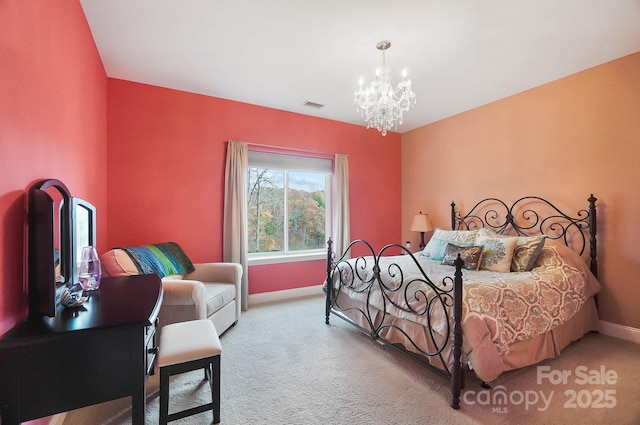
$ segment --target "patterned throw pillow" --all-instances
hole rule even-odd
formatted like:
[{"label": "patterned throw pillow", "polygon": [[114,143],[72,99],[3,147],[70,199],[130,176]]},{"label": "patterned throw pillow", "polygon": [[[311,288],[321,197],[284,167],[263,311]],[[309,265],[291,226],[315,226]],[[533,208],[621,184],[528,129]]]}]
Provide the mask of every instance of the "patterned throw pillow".
[{"label": "patterned throw pillow", "polygon": [[[532,270],[544,246],[546,237],[541,235],[539,236],[517,236],[517,242],[512,259],[511,266],[511,272],[523,272]],[[497,238],[512,238],[512,236],[498,234],[492,230],[487,228],[483,228],[478,231],[478,236],[485,236]]]},{"label": "patterned throw pillow", "polygon": [[464,247],[469,247],[473,246],[478,232],[477,230],[463,230],[449,231],[436,228],[431,238],[422,252],[433,260],[442,261],[444,257],[444,253],[447,245],[449,243]]},{"label": "patterned throw pillow", "polygon": [[516,245],[518,241],[518,237],[511,237],[501,236],[497,237],[485,236],[478,236],[476,239],[475,244],[484,246],[483,254],[480,269],[506,273],[510,272],[511,268],[511,264]]},{"label": "patterned throw pillow", "polygon": [[544,246],[546,237],[542,236],[532,236],[530,237],[518,237],[518,239],[512,260],[511,271],[516,272],[523,272],[532,270]]},{"label": "patterned throw pillow", "polygon": [[483,253],[483,246],[479,246],[463,247],[448,243],[445,249],[444,258],[443,256],[442,264],[447,265],[453,265],[459,254],[464,263],[463,268],[470,270],[479,270],[480,265]]}]

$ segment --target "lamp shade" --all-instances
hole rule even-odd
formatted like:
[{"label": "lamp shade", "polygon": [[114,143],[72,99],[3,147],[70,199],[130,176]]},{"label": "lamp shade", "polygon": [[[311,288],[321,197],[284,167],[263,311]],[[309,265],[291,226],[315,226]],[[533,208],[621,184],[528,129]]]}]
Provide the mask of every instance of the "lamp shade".
[{"label": "lamp shade", "polygon": [[422,214],[421,212],[418,214],[414,214],[413,221],[411,226],[410,231],[421,232],[425,232],[432,231],[433,227],[428,215],[429,214]]}]

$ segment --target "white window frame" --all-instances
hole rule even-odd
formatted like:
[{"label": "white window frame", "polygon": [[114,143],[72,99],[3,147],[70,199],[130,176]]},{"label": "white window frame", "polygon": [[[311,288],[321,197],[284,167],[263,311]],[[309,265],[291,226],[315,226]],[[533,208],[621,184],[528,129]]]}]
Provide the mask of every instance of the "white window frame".
[{"label": "white window frame", "polygon": [[[321,172],[325,173],[325,235],[327,239],[331,233],[331,226],[333,163],[332,159],[268,152],[248,150],[248,169],[255,168],[277,169],[291,171],[300,171]],[[260,253],[247,253],[247,265],[259,265],[325,259],[327,254],[326,247],[316,249],[292,251]],[[285,222],[287,222],[288,212],[287,198],[288,186],[288,176],[285,172]],[[288,231],[284,231],[285,247],[288,247]]]}]

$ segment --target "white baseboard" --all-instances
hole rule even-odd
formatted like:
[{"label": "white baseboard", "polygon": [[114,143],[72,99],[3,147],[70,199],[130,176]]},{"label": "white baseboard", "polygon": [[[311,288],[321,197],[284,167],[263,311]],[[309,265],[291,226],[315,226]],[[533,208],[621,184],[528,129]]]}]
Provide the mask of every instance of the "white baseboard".
[{"label": "white baseboard", "polygon": [[311,296],[319,296],[324,294],[322,288],[323,285],[315,285],[306,287],[277,291],[249,295],[249,306],[282,301]]},{"label": "white baseboard", "polygon": [[640,329],[600,320],[600,332],[605,335],[611,336],[637,343],[640,343]]}]

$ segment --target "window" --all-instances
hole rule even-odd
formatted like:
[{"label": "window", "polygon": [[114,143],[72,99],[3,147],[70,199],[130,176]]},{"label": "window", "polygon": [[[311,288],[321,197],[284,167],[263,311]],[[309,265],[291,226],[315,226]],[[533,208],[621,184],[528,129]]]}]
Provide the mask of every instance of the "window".
[{"label": "window", "polygon": [[249,259],[253,265],[260,259],[270,262],[297,260],[303,257],[320,258],[324,256],[329,225],[329,207],[332,167],[332,160],[261,152],[249,151],[248,158],[248,247]]}]

